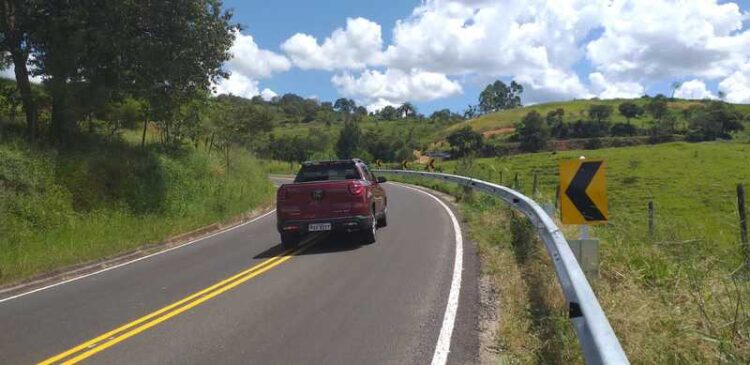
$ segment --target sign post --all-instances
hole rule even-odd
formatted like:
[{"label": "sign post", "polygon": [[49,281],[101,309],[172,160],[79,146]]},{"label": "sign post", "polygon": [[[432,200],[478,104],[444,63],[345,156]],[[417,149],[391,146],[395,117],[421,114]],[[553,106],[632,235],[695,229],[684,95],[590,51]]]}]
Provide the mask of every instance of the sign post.
[{"label": "sign post", "polygon": [[561,220],[563,224],[580,225],[580,240],[569,240],[570,245],[579,263],[588,277],[598,277],[599,256],[598,251],[598,240],[590,238],[589,231],[589,224],[606,223],[609,214],[606,187],[605,170],[606,166],[604,160],[587,160],[582,156],[579,160],[573,160],[563,161],[560,165],[560,188]]}]

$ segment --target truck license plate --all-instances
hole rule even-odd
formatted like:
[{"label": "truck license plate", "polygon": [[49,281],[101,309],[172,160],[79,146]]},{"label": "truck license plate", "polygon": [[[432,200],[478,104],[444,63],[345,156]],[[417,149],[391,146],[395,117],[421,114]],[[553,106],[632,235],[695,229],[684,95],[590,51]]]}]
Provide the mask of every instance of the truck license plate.
[{"label": "truck license plate", "polygon": [[331,223],[316,223],[314,224],[309,224],[308,230],[311,231],[330,231],[331,229]]}]

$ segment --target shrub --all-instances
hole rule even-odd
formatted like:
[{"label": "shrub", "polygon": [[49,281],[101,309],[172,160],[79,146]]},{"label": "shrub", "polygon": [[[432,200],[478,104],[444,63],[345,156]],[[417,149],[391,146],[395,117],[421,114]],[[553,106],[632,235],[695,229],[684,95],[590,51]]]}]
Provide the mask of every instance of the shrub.
[{"label": "shrub", "polygon": [[617,123],[612,126],[611,130],[611,134],[613,137],[617,137],[632,136],[636,135],[638,131],[636,127],[630,124],[624,123]]},{"label": "shrub", "polygon": [[540,113],[535,111],[531,111],[523,118],[522,122],[518,124],[516,128],[520,144],[520,148],[524,151],[531,152],[540,151],[546,147],[550,137],[549,129]]}]

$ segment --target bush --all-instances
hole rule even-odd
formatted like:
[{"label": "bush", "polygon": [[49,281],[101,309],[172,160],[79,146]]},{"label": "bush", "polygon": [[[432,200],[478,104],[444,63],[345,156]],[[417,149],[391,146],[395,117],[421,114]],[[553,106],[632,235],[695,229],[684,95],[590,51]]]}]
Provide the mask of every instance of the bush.
[{"label": "bush", "polygon": [[529,152],[534,152],[542,150],[546,147],[550,137],[550,131],[541,114],[536,111],[531,111],[523,118],[522,122],[517,125],[516,128],[521,150]]},{"label": "bush", "polygon": [[637,128],[633,125],[625,123],[617,123],[612,126],[611,131],[611,135],[614,137],[618,137],[633,136],[637,134]]},{"label": "bush", "polygon": [[603,145],[602,141],[598,138],[591,138],[586,141],[584,145],[584,148],[589,150],[598,149],[603,147]]},{"label": "bush", "polygon": [[569,133],[568,135],[573,138],[582,138],[605,137],[610,134],[610,128],[608,122],[604,122],[586,121],[580,120],[571,124]]},{"label": "bush", "polygon": [[447,138],[447,140],[453,150],[454,156],[459,157],[465,156],[472,152],[478,152],[482,147],[484,143],[482,135],[467,126],[452,133]]}]

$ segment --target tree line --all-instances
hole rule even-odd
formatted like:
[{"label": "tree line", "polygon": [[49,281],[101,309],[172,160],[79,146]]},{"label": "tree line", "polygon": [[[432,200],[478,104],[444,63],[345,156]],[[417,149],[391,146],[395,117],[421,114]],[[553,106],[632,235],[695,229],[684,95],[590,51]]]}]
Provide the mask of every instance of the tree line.
[{"label": "tree line", "polygon": [[[233,22],[231,11],[225,10],[221,0],[198,0],[103,2],[99,0],[62,1],[42,0],[4,0],[0,5],[0,67],[14,70],[14,82],[0,81],[0,133],[24,114],[24,136],[33,143],[47,143],[62,149],[77,146],[84,136],[115,138],[124,130],[138,131],[141,146],[145,146],[148,136],[156,135],[157,142],[168,148],[190,145],[223,154],[229,164],[231,146],[244,146],[265,157],[291,160],[318,154],[348,153],[347,147],[333,148],[338,142],[313,131],[307,136],[290,137],[271,133],[277,126],[317,122],[326,127],[343,122],[345,131],[353,128],[349,123],[389,121],[419,121],[453,123],[463,120],[464,116],[443,108],[425,117],[410,101],[371,112],[351,99],[341,98],[328,102],[288,93],[265,100],[259,95],[249,99],[228,95],[215,96],[215,85],[230,75],[221,67],[231,56],[229,50],[241,26]],[[383,134],[401,141],[395,144],[367,131],[354,150],[389,159],[395,159],[394,151],[403,151],[415,142],[405,142],[410,136],[397,133]]]},{"label": "tree line", "polygon": [[[4,66],[13,66],[17,88],[26,119],[26,133],[29,140],[35,141],[43,131],[51,141],[61,146],[69,145],[80,131],[81,121],[103,119],[124,104],[130,110],[137,105],[141,122],[155,121],[166,130],[180,130],[184,121],[195,116],[185,115],[184,107],[197,98],[206,98],[213,83],[228,75],[221,66],[230,56],[228,51],[240,26],[231,22],[232,14],[222,8],[222,2],[217,0],[195,0],[104,2],[95,0],[62,1],[40,0],[4,0],[0,9],[1,50],[5,56]],[[33,91],[32,77],[40,79],[45,96],[41,98]]]},{"label": "tree line", "polygon": [[[515,126],[515,132],[504,141],[490,141],[469,127],[457,130],[446,138],[455,156],[459,157],[471,154],[496,155],[498,149],[508,151],[508,144],[517,143],[519,151],[534,152],[547,149],[553,140],[583,139],[588,141],[583,147],[588,148],[598,148],[601,144],[602,139],[612,137],[626,137],[644,138],[647,143],[656,143],[678,139],[694,142],[709,141],[719,139],[732,139],[736,133],[745,129],[743,121],[750,120],[750,116],[745,116],[732,105],[719,100],[706,100],[693,103],[683,109],[669,107],[670,99],[661,94],[654,97],[644,96],[641,101],[625,101],[616,105],[596,103],[589,105],[585,112],[570,116],[563,107],[548,111],[545,115],[535,110],[528,112]],[[612,123],[615,111],[625,118],[625,122]],[[632,120],[644,120],[640,125],[634,125]]]},{"label": "tree line", "polygon": [[[562,108],[548,112],[544,117],[537,111],[528,112],[517,126],[513,140],[519,142],[521,150],[532,152],[544,149],[551,139],[619,137],[649,137],[652,142],[671,139],[674,134],[686,140],[695,142],[722,139],[732,139],[734,133],[744,129],[743,121],[746,117],[731,105],[722,101],[708,100],[694,104],[682,110],[671,110],[668,104],[669,99],[661,94],[655,97],[645,97],[645,103],[640,104],[629,100],[619,104],[616,110],[626,119],[626,123],[612,123],[611,120],[615,107],[604,104],[594,104],[589,107],[586,113],[587,118],[582,118],[572,121],[564,121],[565,112]],[[652,118],[641,127],[631,124],[631,120],[643,118],[646,114]]]}]

